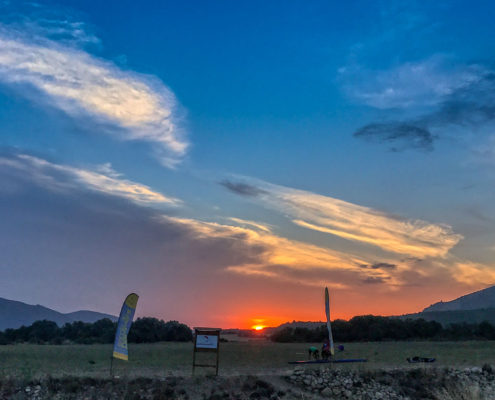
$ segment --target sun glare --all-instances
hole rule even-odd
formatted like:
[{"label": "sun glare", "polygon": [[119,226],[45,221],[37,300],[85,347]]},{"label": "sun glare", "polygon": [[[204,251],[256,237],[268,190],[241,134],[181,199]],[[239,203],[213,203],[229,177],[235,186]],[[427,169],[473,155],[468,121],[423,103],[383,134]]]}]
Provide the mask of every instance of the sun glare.
[{"label": "sun glare", "polygon": [[258,325],[257,326],[253,326],[253,329],[257,331],[259,331],[263,329],[264,327],[265,326]]}]

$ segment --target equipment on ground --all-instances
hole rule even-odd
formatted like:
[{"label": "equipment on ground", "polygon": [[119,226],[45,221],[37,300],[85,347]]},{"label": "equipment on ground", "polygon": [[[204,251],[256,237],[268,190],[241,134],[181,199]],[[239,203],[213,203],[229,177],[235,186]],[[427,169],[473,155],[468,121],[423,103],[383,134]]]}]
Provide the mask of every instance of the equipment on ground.
[{"label": "equipment on ground", "polygon": [[407,358],[407,361],[410,363],[431,363],[436,361],[436,358],[415,356],[413,357]]},{"label": "equipment on ground", "polygon": [[295,361],[291,361],[287,363],[290,364],[298,364],[296,365],[305,364],[314,364],[335,363],[348,363],[363,362],[367,362],[367,359],[321,359],[319,360],[311,360]]}]

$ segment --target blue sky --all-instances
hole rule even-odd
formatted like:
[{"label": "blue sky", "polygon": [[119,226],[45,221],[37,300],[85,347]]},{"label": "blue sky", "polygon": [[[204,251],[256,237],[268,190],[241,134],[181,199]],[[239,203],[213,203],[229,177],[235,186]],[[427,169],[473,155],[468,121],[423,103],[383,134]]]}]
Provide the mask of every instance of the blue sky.
[{"label": "blue sky", "polygon": [[129,290],[141,294],[138,313],[200,325],[249,326],[256,320],[271,325],[289,319],[321,319],[322,286],[330,286],[336,318],[368,313],[393,314],[417,311],[440,299],[446,300],[493,284],[495,279],[493,214],[495,139],[492,132],[495,118],[492,24],[495,8],[490,2],[311,2],[171,2],[91,1],[39,2],[1,1],[0,12],[0,212],[4,222],[0,227],[1,271],[0,296],[45,305],[64,311],[86,308],[115,313]]}]

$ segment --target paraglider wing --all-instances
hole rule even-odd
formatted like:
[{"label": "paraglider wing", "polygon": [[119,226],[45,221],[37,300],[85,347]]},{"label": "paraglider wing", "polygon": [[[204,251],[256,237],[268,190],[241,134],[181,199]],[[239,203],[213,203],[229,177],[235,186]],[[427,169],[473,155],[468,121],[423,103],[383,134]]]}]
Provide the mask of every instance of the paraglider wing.
[{"label": "paraglider wing", "polygon": [[333,357],[334,353],[334,348],[333,337],[331,327],[330,316],[330,312],[329,295],[328,288],[325,288],[325,309],[327,321],[327,326],[329,338],[330,348],[330,353]]}]

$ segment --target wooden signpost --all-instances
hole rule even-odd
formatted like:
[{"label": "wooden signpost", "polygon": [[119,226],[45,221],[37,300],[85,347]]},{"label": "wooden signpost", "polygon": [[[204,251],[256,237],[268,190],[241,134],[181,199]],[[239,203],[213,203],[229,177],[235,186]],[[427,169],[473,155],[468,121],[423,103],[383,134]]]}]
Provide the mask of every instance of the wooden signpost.
[{"label": "wooden signpost", "polygon": [[[193,375],[196,367],[211,367],[215,368],[215,375],[218,375],[219,357],[220,331],[222,330],[219,328],[194,328],[195,332],[194,346],[193,357]],[[200,364],[196,363],[196,353],[203,352],[216,353],[216,364]]]}]

